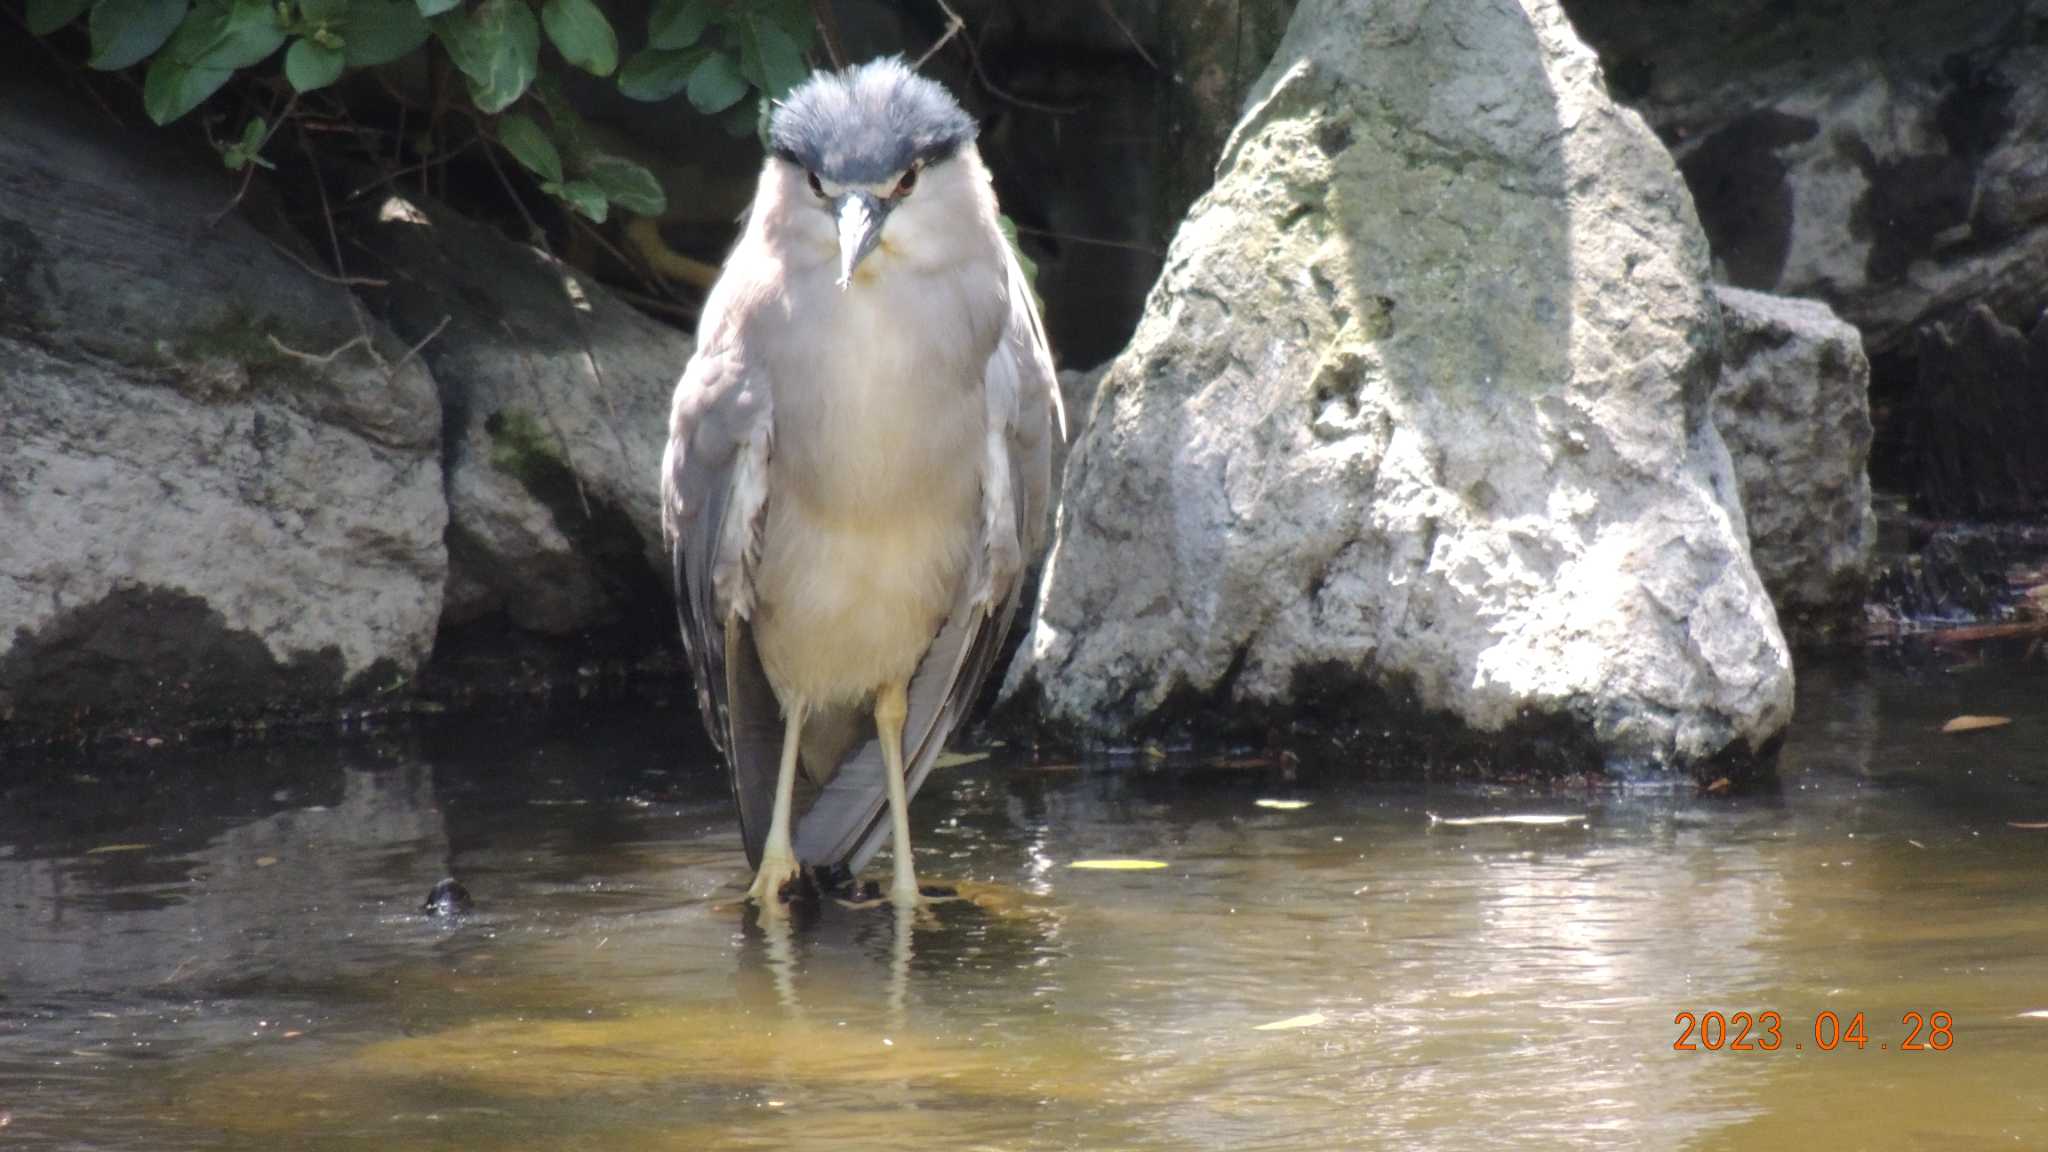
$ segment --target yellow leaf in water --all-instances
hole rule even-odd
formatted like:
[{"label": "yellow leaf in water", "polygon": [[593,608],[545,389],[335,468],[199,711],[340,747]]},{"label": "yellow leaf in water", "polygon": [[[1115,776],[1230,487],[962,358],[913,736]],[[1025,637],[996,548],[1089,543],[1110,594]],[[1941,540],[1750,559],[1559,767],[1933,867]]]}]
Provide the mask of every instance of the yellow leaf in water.
[{"label": "yellow leaf in water", "polygon": [[1325,1016],[1319,1012],[1313,1012],[1255,1026],[1254,1031],[1276,1031],[1291,1030],[1318,1026],[1326,1022]]},{"label": "yellow leaf in water", "polygon": [[91,849],[85,854],[96,855],[144,851],[154,846],[148,843],[119,843],[100,846]]},{"label": "yellow leaf in water", "polygon": [[1261,798],[1255,801],[1256,807],[1285,811],[1291,811],[1303,809],[1309,806],[1311,802],[1303,800]]},{"label": "yellow leaf in water", "polygon": [[2021,1018],[2048,1020],[2048,1010],[2035,1010],[2026,1012],[2020,1013]]},{"label": "yellow leaf in water", "polygon": [[2029,822],[2009,821],[2009,827],[2021,830],[2048,830],[2048,822]]},{"label": "yellow leaf in water", "polygon": [[1551,827],[1586,821],[1587,817],[1582,814],[1559,815],[1553,814],[1518,814],[1455,818],[1443,818],[1430,813],[1431,823],[1454,827],[1471,827],[1501,825],[1537,827]]},{"label": "yellow leaf in water", "polygon": [[1966,715],[1958,715],[1943,725],[1941,731],[1948,734],[1967,732],[2006,726],[2011,723],[2010,717],[1985,715]]},{"label": "yellow leaf in water", "polygon": [[1121,858],[1105,858],[1101,859],[1080,860],[1070,863],[1069,867],[1075,869],[1113,871],[1142,871],[1164,869],[1168,867],[1167,862],[1143,859]]},{"label": "yellow leaf in water", "polygon": [[987,752],[961,753],[955,752],[948,752],[940,755],[934,762],[934,768],[944,769],[976,763],[990,758],[991,753]]},{"label": "yellow leaf in water", "polygon": [[261,868],[267,868],[275,865],[279,862],[277,857],[270,856],[260,856],[254,862],[256,867]]}]

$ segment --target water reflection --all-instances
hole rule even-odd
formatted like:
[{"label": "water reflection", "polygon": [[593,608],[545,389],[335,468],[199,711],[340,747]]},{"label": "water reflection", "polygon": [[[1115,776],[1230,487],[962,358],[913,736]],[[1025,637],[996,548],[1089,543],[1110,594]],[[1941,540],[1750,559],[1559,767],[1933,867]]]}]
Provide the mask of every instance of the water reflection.
[{"label": "water reflection", "polygon": [[[429,730],[379,743],[156,757],[125,765],[49,764],[13,776],[0,811],[0,1091],[10,1146],[122,1148],[1108,1148],[1206,1149],[1779,1148],[1823,1130],[1856,1147],[2031,1145],[2048,1138],[2048,1024],[2019,1014],[2048,1007],[2048,912],[2040,898],[2048,836],[2008,822],[2048,816],[2048,773],[2038,761],[2039,671],[1812,671],[1777,795],[1731,800],[1681,793],[1367,786],[1262,767],[976,764],[939,779],[920,806],[923,873],[962,889],[926,921],[829,904],[799,920],[758,922],[736,902],[746,880],[723,783],[705,767],[689,714],[614,713]],[[1677,1012],[1777,1010],[1794,1053],[1675,1052]],[[1901,1053],[1904,1014],[1940,1010],[1956,1021],[1950,1052]],[[420,895],[450,873],[476,894],[478,912],[451,922],[417,915]],[[1865,1050],[1814,1051],[1814,1016],[1866,1014]],[[1430,813],[1583,813],[1582,824],[1431,826]],[[1937,732],[1958,711],[2011,713],[2012,727],[1959,740]],[[1157,872],[1078,872],[1072,861],[1109,855],[1167,860]],[[1294,811],[1257,806],[1276,794],[1308,802]]]}]

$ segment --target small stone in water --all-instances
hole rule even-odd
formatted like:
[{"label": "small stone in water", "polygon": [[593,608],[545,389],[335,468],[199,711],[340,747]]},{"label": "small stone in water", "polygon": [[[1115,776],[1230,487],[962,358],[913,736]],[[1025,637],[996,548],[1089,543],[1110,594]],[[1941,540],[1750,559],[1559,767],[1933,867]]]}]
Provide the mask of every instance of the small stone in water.
[{"label": "small stone in water", "polygon": [[445,916],[465,914],[473,910],[473,901],[465,887],[451,877],[438,882],[429,893],[421,909],[423,914]]}]

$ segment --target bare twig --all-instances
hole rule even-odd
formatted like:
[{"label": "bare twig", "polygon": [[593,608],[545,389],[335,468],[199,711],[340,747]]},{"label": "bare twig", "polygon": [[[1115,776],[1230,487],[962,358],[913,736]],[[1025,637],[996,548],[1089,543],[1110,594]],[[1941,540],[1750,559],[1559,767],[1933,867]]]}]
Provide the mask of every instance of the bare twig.
[{"label": "bare twig", "polygon": [[367,334],[359,334],[326,354],[315,354],[304,352],[286,345],[275,336],[266,334],[266,339],[276,351],[295,360],[317,367],[326,367],[343,354],[359,346],[369,349],[370,339]]},{"label": "bare twig", "polygon": [[1115,0],[1097,0],[1101,10],[1123,35],[1142,60],[1155,71],[1159,71],[1159,66],[1141,42],[1121,18],[1115,8]]},{"label": "bare twig", "polygon": [[600,247],[636,275],[652,294],[675,299],[674,293],[669,290],[665,281],[655,274],[644,258],[637,258],[613,243],[597,226],[580,215],[572,212],[568,218],[587,238]]},{"label": "bare twig", "polygon": [[399,180],[407,176],[445,165],[482,141],[481,136],[472,138],[454,149],[439,153],[416,164],[390,171],[376,179],[350,192],[344,199],[345,203],[352,202],[375,190],[393,185]]},{"label": "bare twig", "polygon": [[388,286],[388,280],[366,277],[337,276],[318,269],[272,237],[265,235],[264,239],[279,253],[309,275],[326,282],[346,287],[366,287],[379,288]]},{"label": "bare twig", "polygon": [[914,70],[921,70],[926,63],[951,40],[965,29],[965,23],[956,13],[942,1],[938,4],[947,17],[947,24],[943,34],[915,61]]},{"label": "bare twig", "polygon": [[[1084,105],[1066,106],[1049,105],[1014,95],[993,82],[986,72],[974,36],[968,35],[961,40],[967,48],[972,69],[977,79],[986,90],[999,99],[1016,106],[1055,115],[1068,115],[1084,110]],[[965,29],[965,21],[943,0],[934,0],[949,19],[948,33],[940,39],[941,45],[955,33]],[[927,57],[940,46],[936,44],[926,53]]]},{"label": "bare twig", "polygon": [[390,373],[393,377],[402,369],[431,342],[438,337],[451,321],[452,317],[444,314],[438,323],[420,340],[410,347],[402,357],[391,366]]},{"label": "bare twig", "polygon": [[[299,144],[305,156],[319,199],[336,276],[346,280],[347,272],[338,232],[318,159],[305,132],[301,130],[298,134]],[[370,358],[385,374],[387,381],[392,378],[393,369],[377,351],[372,333],[359,301],[353,292],[348,292],[347,297],[350,314]]]},{"label": "bare twig", "polygon": [[1138,242],[1100,238],[1024,226],[1012,223],[1018,233],[1044,237],[1064,242],[1134,251],[1158,257],[1164,257],[1164,251],[1156,247]]},{"label": "bare twig", "polygon": [[831,7],[831,0],[813,0],[812,5],[815,24],[833,70],[843,69],[846,64],[844,52],[840,42],[836,18]]}]

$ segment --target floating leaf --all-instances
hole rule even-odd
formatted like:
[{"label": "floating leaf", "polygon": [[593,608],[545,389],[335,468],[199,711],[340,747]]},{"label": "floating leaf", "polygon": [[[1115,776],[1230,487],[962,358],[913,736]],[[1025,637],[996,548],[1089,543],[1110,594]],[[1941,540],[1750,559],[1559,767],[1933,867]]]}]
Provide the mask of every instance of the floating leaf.
[{"label": "floating leaf", "polygon": [[658,0],[649,18],[648,48],[655,50],[677,50],[691,47],[696,44],[709,24],[714,13],[710,0]]},{"label": "floating leaf", "polygon": [[684,90],[697,63],[705,53],[701,50],[677,51],[650,51],[640,52],[627,61],[619,73],[618,84],[621,93],[631,99],[648,102],[657,102],[669,99]]},{"label": "floating leaf", "polygon": [[934,762],[933,768],[952,768],[976,763],[990,759],[992,753],[986,752],[963,753],[955,752],[948,752],[940,755]]},{"label": "floating leaf", "polygon": [[2025,822],[2013,821],[2008,823],[2009,827],[2020,830],[2048,830],[2048,822]]},{"label": "floating leaf", "polygon": [[184,19],[188,8],[187,0],[101,0],[92,7],[89,23],[92,52],[87,64],[97,70],[116,70],[128,67],[146,58],[163,46]]},{"label": "floating leaf", "polygon": [[1966,714],[1957,716],[1943,725],[1941,731],[1946,734],[1953,734],[2002,727],[2011,723],[2011,717],[1990,715],[1970,715]]},{"label": "floating leaf", "polygon": [[691,104],[701,113],[713,115],[728,109],[740,101],[748,92],[748,83],[733,60],[724,54],[714,52],[704,56],[690,73],[687,89]]},{"label": "floating leaf", "polygon": [[1284,811],[1294,811],[1310,807],[1310,802],[1304,800],[1261,798],[1254,801],[1256,807]]},{"label": "floating leaf", "polygon": [[33,35],[46,36],[72,23],[90,7],[91,0],[28,0],[25,13],[28,26]]},{"label": "floating leaf", "polygon": [[479,110],[491,115],[503,111],[522,95],[537,75],[540,29],[532,10],[521,0],[487,0],[468,13],[447,13],[433,19],[432,28],[448,50],[451,58],[468,79],[471,97]]},{"label": "floating leaf", "polygon": [[99,846],[88,850],[87,855],[102,855],[145,851],[154,846],[149,843],[118,843]]},{"label": "floating leaf", "polygon": [[410,0],[352,0],[336,28],[343,41],[347,65],[351,67],[373,67],[391,62],[415,52],[429,37],[430,29],[419,8]]},{"label": "floating leaf", "polygon": [[285,75],[295,90],[303,93],[325,88],[339,79],[346,65],[346,58],[342,49],[325,46],[304,37],[292,44],[285,57]]},{"label": "floating leaf", "polygon": [[1146,859],[1124,858],[1104,858],[1075,861],[1069,864],[1069,868],[1083,870],[1120,871],[1144,871],[1164,869],[1169,866],[1166,862]]},{"label": "floating leaf", "polygon": [[651,171],[638,164],[615,157],[599,155],[588,158],[585,174],[589,181],[601,190],[608,201],[629,211],[646,216],[659,216],[667,207],[666,194],[661,184]]},{"label": "floating leaf", "polygon": [[532,118],[518,114],[508,114],[499,120],[497,126],[497,140],[524,167],[545,181],[560,183],[564,176],[559,152],[544,130]]},{"label": "floating leaf", "polygon": [[274,866],[279,863],[278,858],[271,856],[260,856],[254,860],[255,866],[260,869]]},{"label": "floating leaf", "polygon": [[1300,1015],[1255,1026],[1254,1031],[1284,1031],[1318,1026],[1326,1022],[1325,1016],[1319,1012],[1312,1012],[1307,1014]]},{"label": "floating leaf", "polygon": [[568,63],[594,75],[607,76],[616,70],[618,63],[617,37],[607,19],[591,0],[548,0],[542,10],[542,22],[549,38]]},{"label": "floating leaf", "polygon": [[2048,1010],[2033,1010],[2018,1014],[2021,1018],[2034,1019],[2041,1019],[2048,1020]]},{"label": "floating leaf", "polygon": [[1431,813],[1429,818],[1432,825],[1440,824],[1452,827],[1506,826],[1553,827],[1582,822],[1588,818],[1582,814],[1563,815],[1547,814],[1519,814],[1453,818],[1443,818]]}]

